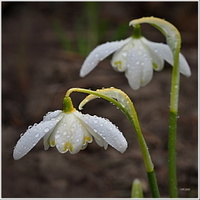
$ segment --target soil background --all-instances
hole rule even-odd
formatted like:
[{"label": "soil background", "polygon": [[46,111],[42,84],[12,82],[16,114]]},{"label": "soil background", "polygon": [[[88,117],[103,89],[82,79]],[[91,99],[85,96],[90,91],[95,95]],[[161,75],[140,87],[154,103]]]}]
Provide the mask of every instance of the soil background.
[{"label": "soil background", "polygon": [[[89,24],[88,15],[90,11],[85,2],[2,2],[2,9],[2,198],[51,198],[55,197],[66,198],[72,197],[87,198],[93,197],[112,198],[130,197],[131,185],[134,178],[139,178],[143,185],[145,197],[151,197],[141,154],[136,137],[129,122],[123,114],[108,102],[100,99],[93,101],[84,108],[83,113],[95,114],[109,119],[117,125],[127,139],[129,146],[126,152],[122,154],[109,146],[106,151],[94,142],[88,145],[86,149],[72,156],[70,153],[60,154],[54,147],[44,152],[42,140],[24,157],[16,162],[12,157],[13,149],[22,132],[23,134],[28,126],[40,122],[47,112],[62,109],[62,102],[65,92],[72,87],[78,87],[95,89],[112,86],[121,89],[129,95],[135,105],[146,141],[154,163],[161,195],[163,197],[168,197],[167,147],[171,67],[166,63],[163,72],[154,72],[154,76],[151,82],[137,91],[133,91],[129,86],[124,74],[114,71],[110,64],[110,57],[99,63],[97,68],[84,78],[79,78],[79,71],[88,52],[94,48],[97,44],[92,43],[92,36],[96,36],[94,30],[88,28]],[[177,143],[177,166],[179,197],[197,197],[198,177],[198,113],[197,109],[198,101],[197,97],[198,75],[198,44],[198,2],[99,2],[97,8],[98,12],[97,19],[95,14],[91,15],[89,19],[94,19],[97,26],[99,35],[98,44],[117,39],[124,39],[132,35],[132,27],[127,26],[130,20],[146,16],[153,16],[163,18],[175,25],[182,34],[182,52],[186,58],[191,68],[192,76],[188,78],[181,75],[181,81]],[[152,41],[165,42],[165,38],[155,29],[144,24],[142,28],[144,35]],[[78,93],[72,95],[75,107],[86,96]],[[86,48],[89,44],[90,49]]]}]

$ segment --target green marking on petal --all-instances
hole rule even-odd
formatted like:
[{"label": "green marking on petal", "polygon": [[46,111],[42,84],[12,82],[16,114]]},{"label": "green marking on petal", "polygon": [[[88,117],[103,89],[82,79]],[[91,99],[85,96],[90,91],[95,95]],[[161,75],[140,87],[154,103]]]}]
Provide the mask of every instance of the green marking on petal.
[{"label": "green marking on petal", "polygon": [[88,143],[92,142],[92,137],[86,136],[84,136],[84,140],[83,145],[85,145],[88,141]]},{"label": "green marking on petal", "polygon": [[116,66],[117,68],[117,69],[121,70],[122,68],[122,61],[116,61],[113,63],[115,68]]},{"label": "green marking on petal", "polygon": [[63,150],[64,152],[68,150],[71,152],[73,151],[73,146],[70,142],[66,142],[63,147]]},{"label": "green marking on petal", "polygon": [[153,67],[155,70],[158,69],[158,65],[156,63],[152,63]]},{"label": "green marking on petal", "polygon": [[55,145],[55,140],[52,140],[50,143],[50,144],[53,148]]}]

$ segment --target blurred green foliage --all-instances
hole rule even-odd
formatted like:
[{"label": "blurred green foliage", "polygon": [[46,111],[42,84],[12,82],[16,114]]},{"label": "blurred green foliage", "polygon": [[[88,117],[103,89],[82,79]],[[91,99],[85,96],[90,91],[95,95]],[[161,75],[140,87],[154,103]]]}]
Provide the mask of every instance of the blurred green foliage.
[{"label": "blurred green foliage", "polygon": [[[69,39],[69,34],[62,25],[60,21],[58,20],[54,20],[53,23],[53,27],[62,47],[65,51],[74,52],[81,54],[83,56],[87,56],[91,50],[95,48],[96,46],[102,42],[106,42],[104,39],[107,33],[110,24],[109,20],[101,20],[99,14],[99,12],[100,6],[98,2],[84,2],[83,5],[83,11],[80,15],[76,20],[74,24],[75,36],[75,42]],[[129,28],[128,23],[128,22],[123,24],[119,24],[118,28],[116,29],[114,34],[112,37],[112,41],[127,38],[126,34]]]}]

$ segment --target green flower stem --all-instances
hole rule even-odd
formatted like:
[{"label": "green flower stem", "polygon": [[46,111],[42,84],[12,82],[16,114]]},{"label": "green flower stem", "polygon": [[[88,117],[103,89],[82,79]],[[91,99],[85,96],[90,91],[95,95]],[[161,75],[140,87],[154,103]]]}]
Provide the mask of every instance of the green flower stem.
[{"label": "green flower stem", "polygon": [[181,45],[181,36],[179,32],[175,26],[168,22],[162,19],[153,17],[144,17],[139,19],[133,20],[129,23],[130,25],[135,26],[142,23],[146,23],[150,24],[159,30],[166,38],[167,43],[171,50],[173,54],[174,58],[174,64],[172,74],[170,100],[170,114],[169,125],[168,146],[168,158],[169,186],[169,191],[170,197],[174,198],[178,197],[177,183],[176,164],[176,139],[177,125],[178,109],[179,91],[180,83],[179,60],[179,56]]},{"label": "green flower stem", "polygon": [[176,124],[177,118],[177,113],[170,112],[169,128],[168,143],[168,166],[169,180],[168,178],[169,186],[169,193],[171,198],[177,198],[178,196],[177,185],[177,181],[176,164],[176,128],[177,122]]},{"label": "green flower stem", "polygon": [[138,24],[134,27],[134,31],[132,36],[134,39],[138,39],[142,37],[141,30],[141,28],[139,24]]},{"label": "green flower stem", "polygon": [[65,96],[63,100],[63,112],[66,113],[70,113],[75,110],[75,109],[72,102],[71,98],[68,96],[69,97]]},{"label": "green flower stem", "polygon": [[152,197],[157,198],[159,198],[160,197],[159,190],[156,177],[155,172],[154,170],[150,172],[147,172],[147,174],[151,190],[152,196]]},{"label": "green flower stem", "polygon": [[174,57],[174,65],[172,73],[171,89],[170,104],[170,113],[169,126],[168,145],[168,159],[169,183],[169,191],[170,197],[174,198],[178,198],[177,181],[177,176],[176,169],[177,171],[176,162],[176,140],[177,128],[178,108],[179,92],[180,82],[179,63],[179,54],[180,48],[175,52]]},{"label": "green flower stem", "polygon": [[[77,88],[73,88],[69,90],[68,90],[66,94],[66,96],[68,96],[73,92],[80,92],[89,94],[97,96],[109,101],[119,108],[127,117],[130,121],[136,133],[136,134],[143,157],[148,178],[150,187],[152,193],[152,197],[156,198],[160,197],[159,191],[155,174],[154,170],[154,166],[152,162],[150,154],[148,150],[148,148],[142,133],[137,115],[136,111],[132,102],[128,96],[124,93],[121,92],[125,100],[127,101],[130,108],[129,107],[130,110],[124,106],[118,101],[112,98],[97,91],[93,91],[85,89]],[[87,102],[90,100],[86,100]]]},{"label": "green flower stem", "polygon": [[147,174],[150,187],[152,195],[152,197],[157,198],[161,197],[160,196],[159,190],[155,173],[154,168],[148,148],[142,133],[141,130],[140,126],[135,109],[133,111],[135,117],[133,118],[135,119],[131,118],[128,117],[132,124],[135,129],[137,137],[143,157],[146,169]]}]

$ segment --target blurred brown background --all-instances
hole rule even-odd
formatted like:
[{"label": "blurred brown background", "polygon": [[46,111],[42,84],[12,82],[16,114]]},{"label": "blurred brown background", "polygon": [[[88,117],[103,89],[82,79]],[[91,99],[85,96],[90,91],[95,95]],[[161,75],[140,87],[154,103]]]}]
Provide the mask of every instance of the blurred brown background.
[{"label": "blurred brown background", "polygon": [[[89,113],[108,118],[119,127],[127,139],[129,147],[123,155],[110,147],[106,151],[94,142],[88,145],[87,149],[74,155],[69,153],[61,154],[54,147],[44,152],[42,141],[38,143],[34,149],[22,159],[17,161],[13,160],[12,155],[13,149],[21,133],[25,132],[28,126],[41,121],[44,113],[62,108],[62,100],[66,91],[72,87],[90,88],[94,89],[113,86],[124,90],[131,98],[135,104],[146,141],[154,163],[162,197],[168,197],[167,176],[167,153],[168,115],[171,68],[167,63],[162,72],[155,72],[153,80],[146,86],[137,91],[132,90],[123,74],[116,72],[111,68],[109,59],[102,61],[94,71],[84,78],[79,78],[79,70],[88,52],[98,44],[119,39],[124,39],[130,36],[133,28],[128,26],[130,20],[146,16],[153,16],[163,18],[175,25],[182,34],[182,51],[191,67],[192,76],[188,78],[181,75],[181,82],[177,145],[178,189],[180,197],[197,197],[198,168],[197,163],[197,62],[197,40],[198,2],[177,3],[173,2],[103,2],[95,4],[80,2],[63,2],[57,3],[49,2],[22,2],[2,2],[2,121],[2,194],[3,198],[63,197],[130,197],[131,182],[137,177],[142,181],[145,197],[150,197],[147,179],[142,158],[135,135],[129,122],[122,113],[109,103],[100,99],[93,101],[84,108],[83,113]],[[146,37],[153,41],[165,41],[163,36],[156,30],[148,25],[142,25],[142,29]],[[72,94],[76,107],[85,95],[79,94]]]}]

